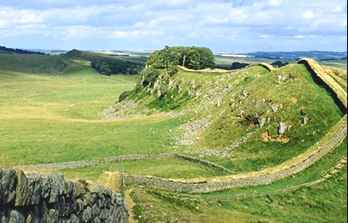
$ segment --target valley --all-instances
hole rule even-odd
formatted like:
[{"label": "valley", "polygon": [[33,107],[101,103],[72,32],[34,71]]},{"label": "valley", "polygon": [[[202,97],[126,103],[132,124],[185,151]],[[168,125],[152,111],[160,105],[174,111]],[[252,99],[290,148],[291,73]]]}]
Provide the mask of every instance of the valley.
[{"label": "valley", "polygon": [[[54,174],[64,174],[65,178],[74,181],[82,180],[92,184],[105,185],[105,172],[120,174],[122,184],[115,187],[132,201],[131,216],[138,222],[344,222],[343,214],[346,210],[346,132],[345,106],[342,97],[329,91],[304,64],[292,62],[288,65],[270,70],[257,60],[244,68],[229,70],[215,69],[205,61],[200,64],[187,60],[193,67],[177,66],[175,57],[168,57],[168,51],[154,56],[151,64],[137,75],[125,74],[102,75],[92,68],[92,61],[97,58],[105,59],[97,54],[76,53],[69,56],[52,56],[36,55],[26,64],[0,66],[0,168],[19,168],[27,173]],[[297,166],[318,151],[321,155],[302,168],[270,182],[227,187],[221,185],[240,176],[254,177],[263,172],[266,178],[284,168]],[[346,95],[346,72],[338,66],[324,63],[319,65],[341,93]],[[178,189],[174,186],[158,186],[152,179],[183,184],[201,184],[197,190]],[[173,63],[160,64],[161,57],[173,59]],[[36,60],[48,65],[33,69]],[[55,65],[64,62],[63,68],[59,65],[52,70],[51,59]],[[9,55],[0,55],[17,64]]]}]

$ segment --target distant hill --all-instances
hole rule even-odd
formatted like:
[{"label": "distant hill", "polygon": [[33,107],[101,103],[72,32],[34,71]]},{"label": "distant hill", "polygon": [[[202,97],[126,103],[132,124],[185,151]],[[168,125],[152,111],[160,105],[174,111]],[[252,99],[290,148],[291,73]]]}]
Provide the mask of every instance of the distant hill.
[{"label": "distant hill", "polygon": [[26,50],[20,49],[9,48],[2,46],[0,46],[0,54],[32,54],[45,55],[44,53],[40,52]]},{"label": "distant hill", "polygon": [[120,73],[125,74],[135,74],[142,70],[148,58],[144,57],[134,57],[126,56],[110,55],[101,53],[86,51],[82,51],[74,49],[62,55],[64,58],[86,60],[91,62],[91,66],[100,73],[105,75],[120,74]]},{"label": "distant hill", "polygon": [[86,51],[81,51],[75,49],[62,54],[56,55],[47,54],[40,52],[36,52],[27,50],[15,49],[4,47],[0,47],[0,70],[12,71],[30,73],[62,73],[73,67],[79,66],[76,60],[82,60],[89,61],[92,67],[100,73],[105,75],[118,74],[135,74],[142,70],[148,58],[140,56],[118,56]]},{"label": "distant hill", "polygon": [[1,70],[30,73],[61,73],[67,70],[69,67],[73,66],[73,62],[65,59],[60,56],[56,56],[37,54],[29,54],[7,53],[0,53],[0,70]]}]

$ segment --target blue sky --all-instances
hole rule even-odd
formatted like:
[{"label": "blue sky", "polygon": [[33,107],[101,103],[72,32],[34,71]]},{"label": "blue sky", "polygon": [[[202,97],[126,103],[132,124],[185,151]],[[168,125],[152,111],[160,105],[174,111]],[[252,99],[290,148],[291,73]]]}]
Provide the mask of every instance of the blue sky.
[{"label": "blue sky", "polygon": [[196,45],[209,47],[216,52],[284,51],[303,50],[326,50],[345,51],[347,42],[347,0],[341,0],[197,0],[153,0],[145,1],[135,0],[129,1],[121,0],[0,0],[0,45],[19,48],[68,49],[76,48],[83,49],[110,49],[151,50],[161,48],[166,45]]}]

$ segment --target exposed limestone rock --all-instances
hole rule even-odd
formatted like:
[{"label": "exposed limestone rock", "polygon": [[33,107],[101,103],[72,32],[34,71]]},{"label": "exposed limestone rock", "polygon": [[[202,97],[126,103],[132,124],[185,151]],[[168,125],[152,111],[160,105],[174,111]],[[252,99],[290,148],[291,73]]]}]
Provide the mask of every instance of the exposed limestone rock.
[{"label": "exposed limestone rock", "polygon": [[265,117],[258,117],[258,120],[257,118],[259,128],[262,128],[265,124],[267,120]]},{"label": "exposed limestone rock", "polygon": [[286,123],[284,122],[280,122],[278,128],[278,134],[282,135],[287,131],[288,127]]},{"label": "exposed limestone rock", "polygon": [[248,97],[249,94],[247,90],[244,89],[243,91],[242,89],[241,96],[243,99]]},{"label": "exposed limestone rock", "polygon": [[93,187],[80,182],[71,182],[65,181],[62,175],[47,176],[35,175],[26,176],[22,171],[0,169],[0,223],[24,223],[45,222],[50,223],[69,222],[73,223],[86,222],[99,222],[122,223],[128,222],[128,213],[124,206],[121,194],[115,193],[108,189],[100,187]]},{"label": "exposed limestone rock", "polygon": [[273,112],[277,112],[279,110],[279,106],[275,104],[274,104],[270,105],[270,106]]},{"label": "exposed limestone rock", "polygon": [[209,120],[208,118],[204,118],[202,119],[197,120],[190,122],[189,122],[181,126],[180,128],[183,132],[182,136],[179,138],[177,144],[180,145],[192,145],[198,141],[199,139],[199,134],[205,130],[209,125]]},{"label": "exposed limestone rock", "polygon": [[12,210],[10,213],[9,223],[25,223],[25,219],[23,215],[19,212],[15,210]]},{"label": "exposed limestone rock", "polygon": [[307,125],[309,121],[309,117],[307,116],[303,116],[301,120],[301,124],[302,126]]}]

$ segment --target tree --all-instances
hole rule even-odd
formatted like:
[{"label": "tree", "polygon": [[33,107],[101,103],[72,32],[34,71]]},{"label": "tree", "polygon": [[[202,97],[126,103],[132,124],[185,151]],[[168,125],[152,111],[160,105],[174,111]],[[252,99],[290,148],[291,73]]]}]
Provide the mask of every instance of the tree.
[{"label": "tree", "polygon": [[198,69],[211,68],[215,67],[214,56],[211,50],[207,48],[193,47],[170,47],[166,46],[164,49],[154,52],[150,57],[147,62],[147,66],[151,66],[152,67],[162,69],[167,69],[171,66],[175,66],[180,65],[193,69]]}]

